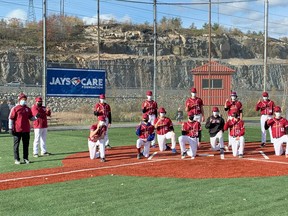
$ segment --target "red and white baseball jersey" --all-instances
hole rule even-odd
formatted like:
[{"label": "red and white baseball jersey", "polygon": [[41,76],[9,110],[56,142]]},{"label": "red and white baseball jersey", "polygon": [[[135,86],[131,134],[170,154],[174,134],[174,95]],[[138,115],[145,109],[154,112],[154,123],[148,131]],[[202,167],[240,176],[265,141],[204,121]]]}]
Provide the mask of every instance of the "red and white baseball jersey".
[{"label": "red and white baseball jersey", "polygon": [[190,109],[191,111],[192,109],[191,114],[198,115],[198,114],[202,114],[201,108],[203,107],[203,102],[201,98],[197,97],[193,98],[191,97],[187,99],[185,103],[185,107],[186,107],[189,113]]},{"label": "red and white baseball jersey", "polygon": [[[100,137],[104,134],[104,136],[107,130],[107,126],[105,125],[102,126],[99,126],[101,127],[97,132],[92,138],[89,137],[88,139],[93,142],[96,142],[99,138]],[[95,131],[98,127],[98,126],[99,125],[95,124],[90,127],[90,131]]]},{"label": "red and white baseball jersey", "polygon": [[198,137],[199,133],[202,129],[201,128],[201,124],[197,121],[188,122],[190,121],[186,122],[185,121],[182,125],[182,129],[181,130],[186,132],[187,134],[185,135],[192,137]]},{"label": "red and white baseball jersey", "polygon": [[[163,135],[171,131],[171,129],[173,126],[173,124],[170,118],[166,117],[162,118],[156,118],[154,122],[154,127],[157,122],[156,132],[159,135]],[[159,123],[158,121],[159,119]]]},{"label": "red and white baseball jersey", "polygon": [[141,108],[143,108],[141,109],[145,111],[143,113],[150,115],[155,114],[156,116],[157,112],[158,106],[156,101],[152,100],[148,101],[150,100],[145,100],[142,104]]},{"label": "red and white baseball jersey", "polygon": [[149,135],[153,133],[154,131],[154,126],[149,123],[145,124],[146,123],[141,123],[141,125],[138,125],[136,128],[137,131],[138,127],[140,127],[140,133],[139,138],[143,139],[147,139]]},{"label": "red and white baseball jersey", "polygon": [[287,119],[286,119],[282,117],[281,117],[278,119],[274,117],[274,118],[267,120],[267,124],[272,130],[272,134],[273,138],[279,138],[286,134],[286,128],[288,127],[288,123]]},{"label": "red and white baseball jersey", "polygon": [[33,121],[33,127],[36,128],[46,128],[48,127],[47,120],[47,116],[50,116],[51,114],[51,110],[47,111],[45,106],[38,107],[36,104],[34,104],[31,109],[33,117],[34,116],[39,113],[40,115],[41,116],[36,119],[38,120]]},{"label": "red and white baseball jersey", "polygon": [[245,135],[245,132],[244,121],[239,118],[236,119],[234,118],[229,120],[225,123],[224,128],[224,130],[228,130],[230,127],[230,136],[234,137],[243,136]]},{"label": "red and white baseball jersey", "polygon": [[259,111],[260,110],[261,115],[273,115],[273,111],[275,106],[274,102],[270,100],[261,100],[263,101],[259,101],[256,105],[256,111]]},{"label": "red and white baseball jersey", "polygon": [[16,106],[12,108],[10,112],[9,119],[13,120],[13,127],[12,129],[16,132],[30,132],[30,124],[29,119],[31,119],[33,117],[31,109],[27,106],[16,105]]},{"label": "red and white baseball jersey", "polygon": [[239,116],[241,112],[242,114],[242,104],[241,102],[237,100],[238,101],[227,101],[225,105],[227,108],[224,109],[227,111],[228,111],[228,116],[232,116],[232,114],[236,112]]},{"label": "red and white baseball jersey", "polygon": [[94,109],[94,111],[98,112],[97,113],[97,117],[102,116],[104,116],[106,118],[111,118],[109,117],[111,114],[111,109],[109,104],[105,103],[96,103]]}]

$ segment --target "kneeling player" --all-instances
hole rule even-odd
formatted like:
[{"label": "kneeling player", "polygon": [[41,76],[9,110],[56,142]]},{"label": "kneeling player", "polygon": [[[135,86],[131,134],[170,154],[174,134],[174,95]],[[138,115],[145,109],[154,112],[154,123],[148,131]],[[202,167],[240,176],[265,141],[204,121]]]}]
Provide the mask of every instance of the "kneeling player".
[{"label": "kneeling player", "polygon": [[99,116],[98,119],[98,123],[91,126],[90,129],[90,134],[88,140],[88,145],[90,157],[92,160],[98,157],[99,157],[99,152],[97,152],[97,147],[99,147],[101,162],[105,162],[105,137],[107,129],[107,128],[104,116]]}]

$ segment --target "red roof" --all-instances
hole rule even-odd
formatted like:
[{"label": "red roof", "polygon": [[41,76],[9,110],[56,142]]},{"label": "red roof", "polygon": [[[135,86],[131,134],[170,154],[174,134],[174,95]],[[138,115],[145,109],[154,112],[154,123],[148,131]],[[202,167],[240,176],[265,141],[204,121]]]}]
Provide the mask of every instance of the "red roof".
[{"label": "red roof", "polygon": [[[226,66],[220,64],[214,61],[211,61],[211,73],[218,74],[228,74],[233,73],[236,71]],[[204,74],[209,73],[209,63],[207,63],[203,65],[198,67],[191,70],[192,73],[197,74]]]}]

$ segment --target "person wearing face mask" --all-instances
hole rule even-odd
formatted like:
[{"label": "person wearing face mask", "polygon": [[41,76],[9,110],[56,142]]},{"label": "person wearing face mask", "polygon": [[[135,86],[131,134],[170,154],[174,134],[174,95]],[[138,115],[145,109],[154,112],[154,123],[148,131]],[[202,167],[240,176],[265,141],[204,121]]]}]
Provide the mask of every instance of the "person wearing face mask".
[{"label": "person wearing face mask", "polygon": [[32,115],[37,115],[35,114],[39,113],[39,118],[33,122],[34,133],[33,152],[33,157],[38,157],[38,147],[40,143],[41,155],[42,156],[49,156],[50,154],[47,150],[46,145],[47,129],[48,125],[47,120],[47,116],[51,116],[51,112],[50,108],[43,106],[43,102],[42,98],[39,96],[34,99],[36,103],[32,106],[31,111],[32,109]]},{"label": "person wearing face mask", "polygon": [[[147,91],[146,93],[147,99],[143,102],[141,107],[142,111],[143,114],[147,114],[149,116],[149,120],[150,124],[154,125],[154,122],[157,116],[157,112],[158,106],[156,101],[152,100],[152,91]],[[156,139],[152,140],[151,145],[153,147],[155,147],[155,140]]]},{"label": "person wearing face mask", "polygon": [[[260,120],[261,130],[261,147],[264,147],[266,144],[266,137],[265,122],[269,119],[273,118],[273,115],[275,104],[272,100],[269,99],[269,96],[267,92],[263,92],[262,95],[263,99],[258,101],[256,105],[256,111],[260,111],[261,116]],[[269,129],[270,139],[272,143],[272,132],[270,127]]]},{"label": "person wearing face mask", "polygon": [[[204,111],[203,107],[204,105],[202,99],[196,96],[197,95],[197,91],[196,88],[191,88],[191,97],[188,98],[185,103],[185,110],[188,114],[189,112],[192,113],[194,115],[195,121],[197,121],[200,123],[205,121]],[[200,147],[200,144],[202,136],[201,132],[200,130],[199,138],[198,147]]]},{"label": "person wearing face mask", "polygon": [[[141,159],[142,156],[146,157],[147,159],[149,156],[151,140],[154,140],[155,135],[154,130],[154,126],[149,122],[149,118],[148,114],[142,114],[142,120],[139,124],[136,129],[136,135],[140,138],[138,138],[136,143],[137,153],[137,159]],[[141,152],[141,146],[144,146],[143,152]]]},{"label": "person wearing face mask", "polygon": [[277,156],[279,156],[283,154],[284,152],[282,144],[285,143],[286,143],[286,152],[285,154],[287,159],[288,157],[288,120],[281,116],[281,108],[278,106],[277,105],[274,109],[275,118],[269,119],[265,122],[265,129],[271,128],[272,131],[273,143],[275,154]]},{"label": "person wearing face mask", "polygon": [[[235,92],[231,92],[230,97],[231,100],[227,99],[225,102],[224,106],[224,110],[227,111],[228,117],[228,119],[231,119],[233,113],[237,113],[237,117],[238,116],[241,118],[239,119],[243,119],[243,109],[242,104],[238,99],[237,93]],[[229,150],[229,148],[232,144],[231,145],[231,140],[230,133],[228,133],[228,147],[226,146],[225,145],[226,150]]]},{"label": "person wearing face mask", "polygon": [[102,116],[106,119],[105,120],[107,128],[105,139],[105,147],[109,149],[111,149],[112,148],[109,142],[108,131],[109,127],[110,128],[112,121],[112,117],[110,105],[106,103],[105,97],[106,98],[104,94],[101,94],[99,97],[99,102],[95,104],[94,109],[94,115],[98,117],[98,121],[99,119],[99,117]]},{"label": "person wearing face mask", "polygon": [[[184,159],[187,155],[191,156],[191,159],[195,159],[197,152],[198,141],[199,133],[201,130],[201,124],[197,121],[195,121],[195,119],[194,112],[190,110],[188,113],[188,121],[183,123],[182,124],[182,129],[181,127],[182,134],[178,139],[181,151],[181,159]],[[186,143],[189,143],[190,149],[187,151],[186,147]]]},{"label": "person wearing face mask", "polygon": [[224,129],[225,131],[229,129],[231,129],[230,130],[229,134],[231,138],[232,152],[233,156],[235,157],[239,156],[239,158],[243,158],[245,143],[244,134],[245,136],[245,129],[244,122],[237,113],[238,112],[234,112],[231,117],[227,121],[224,125]]},{"label": "person wearing face mask", "polygon": [[[90,159],[92,160],[97,158],[100,157],[100,161],[102,162],[106,162],[105,155],[105,135],[107,131],[106,120],[107,119],[103,116],[99,116],[98,118],[98,122],[90,127],[90,133],[88,139],[88,144]],[[99,152],[97,152],[97,147],[99,147]]]},{"label": "person wearing face mask", "polygon": [[176,136],[174,130],[173,124],[170,118],[166,117],[166,111],[162,106],[159,110],[159,117],[156,118],[154,122],[154,126],[156,130],[157,135],[157,139],[159,147],[159,149],[161,152],[167,150],[171,149],[170,148],[167,144],[166,146],[166,139],[171,139],[172,147],[172,153],[177,153],[176,148]]},{"label": "person wearing face mask", "polygon": [[22,139],[23,147],[23,155],[24,163],[29,164],[30,162],[28,158],[29,154],[30,129],[30,124],[29,120],[34,121],[41,116],[38,112],[34,117],[31,110],[27,105],[27,97],[25,94],[21,93],[18,97],[18,99],[19,103],[11,109],[9,117],[9,133],[13,136],[14,144],[14,154],[15,164],[20,164],[19,147],[21,139]]},{"label": "person wearing face mask", "polygon": [[[211,148],[213,151],[217,151],[220,150],[221,159],[223,157],[224,153],[224,146],[223,135],[225,120],[220,116],[218,107],[213,107],[212,110],[213,116],[212,114],[209,118],[208,116],[205,126],[206,129],[209,129],[210,140]],[[218,139],[219,143],[220,144],[216,146],[217,140]]]}]

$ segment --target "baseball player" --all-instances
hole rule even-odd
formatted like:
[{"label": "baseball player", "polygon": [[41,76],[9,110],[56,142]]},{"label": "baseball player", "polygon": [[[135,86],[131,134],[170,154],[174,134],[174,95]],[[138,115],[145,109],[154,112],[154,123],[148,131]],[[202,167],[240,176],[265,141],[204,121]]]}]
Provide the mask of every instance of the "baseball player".
[{"label": "baseball player", "polygon": [[[261,147],[264,147],[266,144],[266,136],[265,123],[268,119],[272,119],[275,105],[273,101],[269,99],[269,96],[267,92],[263,92],[262,95],[263,99],[258,101],[256,105],[256,111],[260,111],[261,116],[260,120],[261,130]],[[271,127],[269,127],[269,131],[271,143],[272,141],[272,132]]]},{"label": "baseball player", "polygon": [[245,131],[244,122],[236,112],[234,112],[224,125],[224,130],[226,130],[230,129],[230,135],[231,139],[232,151],[234,157],[239,156],[239,158],[243,158],[245,142],[244,135],[245,135]]},{"label": "baseball player", "polygon": [[[147,91],[146,94],[147,98],[148,99],[143,102],[141,107],[142,109],[142,113],[144,114],[148,114],[149,118],[149,120],[150,124],[154,125],[154,122],[157,116],[157,112],[158,106],[156,101],[152,100],[152,91]],[[155,138],[151,143],[152,147],[155,147]]]},{"label": "baseball player", "polygon": [[[209,118],[208,116],[205,126],[208,130],[209,128],[210,139],[211,149],[214,151],[216,151],[220,149],[220,154],[224,154],[224,143],[223,139],[224,123],[225,125],[224,119],[220,116],[218,107],[213,107],[212,110],[212,114]],[[219,143],[220,144],[216,146],[217,140],[218,139]]]},{"label": "baseball player", "polygon": [[154,126],[156,130],[157,135],[157,139],[159,147],[159,149],[161,152],[167,150],[169,150],[169,146],[166,145],[166,139],[171,139],[172,147],[172,153],[177,153],[176,148],[176,136],[174,132],[174,129],[173,124],[170,118],[166,117],[166,111],[162,106],[159,110],[159,117],[156,118],[154,122]]},{"label": "baseball player", "polygon": [[[197,92],[196,88],[191,88],[191,97],[188,98],[185,103],[185,110],[188,114],[189,112],[194,115],[195,121],[197,121],[200,123],[205,121],[204,111],[203,107],[204,105],[202,99],[196,96]],[[198,147],[200,147],[200,145],[202,135],[200,130],[199,133]]]},{"label": "baseball player", "polygon": [[15,164],[19,165],[21,162],[20,163],[19,151],[19,147],[21,139],[22,139],[23,145],[23,155],[24,163],[29,164],[30,162],[28,158],[29,152],[30,130],[30,124],[29,120],[34,121],[41,115],[38,112],[34,117],[30,108],[26,105],[27,103],[27,97],[25,94],[21,93],[18,97],[18,99],[19,103],[11,109],[9,117],[9,133],[13,136],[14,144],[14,154]]},{"label": "baseball player", "polygon": [[195,119],[194,112],[190,110],[188,113],[188,121],[183,123],[181,131],[182,131],[182,134],[178,139],[180,145],[181,151],[181,157],[183,160],[188,153],[185,145],[187,143],[189,143],[190,148],[189,152],[190,152],[189,156],[191,156],[191,159],[195,159],[195,158],[197,151],[198,141],[199,133],[201,130],[201,124],[197,121]]},{"label": "baseball player", "polygon": [[40,116],[33,123],[34,133],[33,152],[33,157],[38,157],[38,147],[40,143],[41,152],[41,156],[49,156],[50,154],[47,150],[46,146],[47,128],[48,127],[47,120],[47,116],[51,116],[51,111],[47,106],[47,108],[41,104],[43,101],[41,97],[36,97],[35,102],[37,103],[32,106],[31,111],[32,109],[32,115],[36,115],[38,112]]},{"label": "baseball player", "polygon": [[[93,124],[90,128],[90,134],[88,138],[88,145],[90,157],[91,161],[92,160],[99,157],[100,155],[100,161],[102,162],[106,162],[105,155],[105,137],[107,130],[106,122],[106,118],[103,115],[98,117],[98,122],[97,124]],[[99,147],[99,152],[97,152],[97,147]]]},{"label": "baseball player", "polygon": [[265,123],[265,129],[272,128],[271,130],[272,130],[273,143],[275,152],[275,155],[279,156],[283,154],[284,151],[282,145],[284,143],[286,143],[286,159],[288,156],[288,144],[288,122],[286,118],[281,117],[281,108],[278,106],[274,107],[275,117],[271,119],[268,119]]},{"label": "baseball player", "polygon": [[[137,153],[137,159],[141,159],[141,157],[142,155],[147,158],[149,157],[150,148],[151,140],[153,140],[155,136],[154,130],[154,126],[149,122],[149,115],[147,114],[143,114],[142,116],[142,120],[139,124],[136,129],[136,135],[140,138],[138,138],[136,143]],[[141,152],[141,147],[143,144],[144,148],[143,152]]]},{"label": "baseball player", "polygon": [[106,98],[104,94],[101,94],[99,97],[99,103],[96,103],[94,109],[94,115],[98,117],[98,121],[99,119],[99,117],[102,116],[105,118],[105,122],[106,122],[107,129],[105,137],[105,147],[109,149],[111,149],[111,147],[109,143],[108,132],[108,128],[110,128],[112,122],[112,118],[110,105],[106,103]]},{"label": "baseball player", "polygon": [[[242,104],[238,99],[237,93],[235,92],[231,92],[230,97],[231,100],[227,99],[225,102],[224,106],[224,110],[227,111],[228,115],[228,119],[230,119],[232,118],[232,114],[236,112],[237,116],[239,116],[241,120],[243,117],[243,111]],[[229,150],[229,148],[232,144],[231,145],[231,140],[230,133],[228,133],[228,146],[229,147],[225,146],[226,150]]]}]

